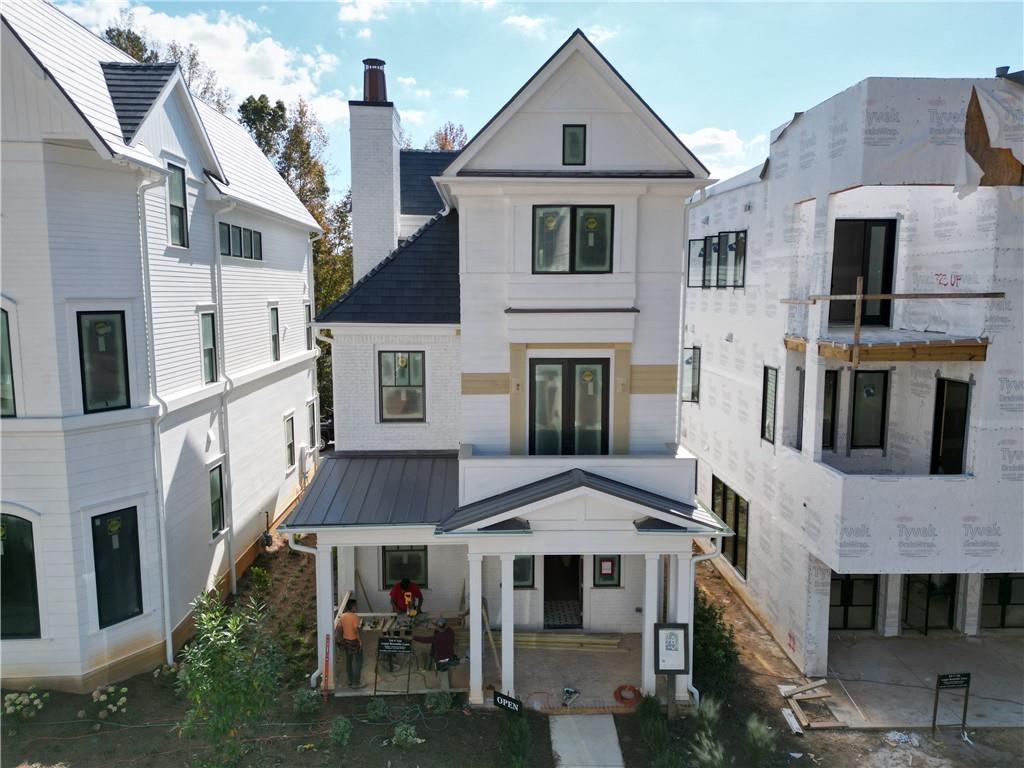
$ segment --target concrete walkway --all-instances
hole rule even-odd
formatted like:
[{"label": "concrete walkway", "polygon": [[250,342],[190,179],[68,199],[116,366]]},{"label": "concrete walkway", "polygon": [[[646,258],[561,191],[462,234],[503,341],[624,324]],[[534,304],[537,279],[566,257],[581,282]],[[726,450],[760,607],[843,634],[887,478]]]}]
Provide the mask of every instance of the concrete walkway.
[{"label": "concrete walkway", "polygon": [[551,741],[556,764],[560,768],[624,768],[624,762],[618,740],[614,718],[610,715],[565,715],[549,717]]},{"label": "concrete walkway", "polygon": [[[884,638],[866,634],[834,635],[829,640],[829,687],[834,696],[826,702],[837,718],[854,727],[904,728],[929,726],[931,722],[936,673],[970,672],[972,676],[968,712],[968,727],[1000,726],[1019,727],[1024,725],[1024,633],[993,633],[979,637],[934,633],[927,637],[909,634],[894,638]],[[939,725],[959,723],[963,706],[963,691],[942,691],[939,709]]]}]

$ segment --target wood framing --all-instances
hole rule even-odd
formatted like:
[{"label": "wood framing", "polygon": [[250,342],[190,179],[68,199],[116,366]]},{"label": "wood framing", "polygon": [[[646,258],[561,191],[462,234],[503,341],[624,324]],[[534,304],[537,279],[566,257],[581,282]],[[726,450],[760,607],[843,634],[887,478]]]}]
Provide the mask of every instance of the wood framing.
[{"label": "wood framing", "polygon": [[[989,341],[985,338],[973,340],[941,340],[891,343],[859,344],[859,362],[903,362],[910,361],[981,362],[986,360]],[[822,357],[844,362],[853,362],[854,345],[825,341],[819,341],[818,346],[818,354]]]},{"label": "wood framing", "polygon": [[632,365],[630,371],[630,390],[632,394],[675,394],[677,385],[678,373],[678,366],[674,364],[654,364],[650,365]]}]

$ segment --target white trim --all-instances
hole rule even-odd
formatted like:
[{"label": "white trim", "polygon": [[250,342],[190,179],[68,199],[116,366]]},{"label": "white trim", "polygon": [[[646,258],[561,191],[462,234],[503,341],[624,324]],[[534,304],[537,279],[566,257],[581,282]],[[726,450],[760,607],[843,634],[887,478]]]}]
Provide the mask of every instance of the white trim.
[{"label": "white trim", "polygon": [[[139,361],[149,360],[145,350],[139,355],[137,348],[139,335],[135,330],[133,317],[136,299],[112,299],[68,299],[64,301],[67,327],[66,364],[71,379],[69,395],[71,399],[69,411],[72,415],[91,416],[119,411],[135,410],[149,404],[149,378],[148,365],[140,366]],[[129,407],[91,413],[85,413],[78,320],[78,312],[123,312],[127,365]],[[148,339],[142,342],[143,347],[149,343]]]},{"label": "white trim", "polygon": [[288,432],[288,428],[289,420],[291,423],[291,432],[292,460],[292,464],[286,464],[285,475],[291,474],[297,468],[298,460],[298,445],[296,440],[294,423],[295,409],[293,408],[284,413],[282,417],[282,421],[284,432],[284,446],[286,453],[285,459],[287,459],[289,439]]}]

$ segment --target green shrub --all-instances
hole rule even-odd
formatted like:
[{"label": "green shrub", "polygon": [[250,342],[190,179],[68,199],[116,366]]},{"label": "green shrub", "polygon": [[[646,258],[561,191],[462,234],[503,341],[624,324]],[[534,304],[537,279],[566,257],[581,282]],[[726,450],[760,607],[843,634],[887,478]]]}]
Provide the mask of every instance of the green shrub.
[{"label": "green shrub", "polygon": [[295,692],[293,699],[293,708],[294,712],[298,717],[308,719],[313,717],[318,713],[323,698],[318,690],[308,688],[301,688]]},{"label": "green shrub", "polygon": [[640,727],[641,738],[648,752],[648,756],[653,759],[668,749],[669,737],[667,718],[660,714],[657,719],[647,719],[641,720]]},{"label": "green shrub", "polygon": [[249,571],[252,583],[252,595],[259,603],[264,603],[268,597],[271,589],[272,579],[267,570],[257,566],[253,566]]},{"label": "green shrub", "polygon": [[329,732],[329,739],[332,745],[340,747],[344,747],[348,745],[354,727],[351,721],[344,716],[340,716],[331,721]]},{"label": "green shrub", "polygon": [[528,759],[531,743],[529,722],[524,714],[508,713],[506,717],[505,728],[500,741],[500,751],[505,763],[514,768],[525,768],[528,764]]},{"label": "green shrub", "polygon": [[14,716],[26,720],[34,718],[36,714],[42,710],[49,696],[49,692],[38,693],[34,685],[26,692],[12,692],[4,695],[4,714]]},{"label": "green shrub", "polygon": [[752,768],[761,768],[767,765],[774,752],[774,746],[775,734],[764,721],[759,718],[756,714],[752,714],[746,722],[748,763]]},{"label": "green shrub", "polygon": [[710,695],[724,699],[732,688],[738,664],[738,653],[732,628],[723,618],[723,609],[712,602],[703,590],[697,589],[695,594],[694,617],[694,684],[702,695]]},{"label": "green shrub", "polygon": [[370,699],[367,705],[367,715],[368,719],[374,722],[385,722],[388,718],[388,706],[383,697],[375,697]]},{"label": "green shrub", "polygon": [[691,747],[691,753],[698,768],[726,768],[727,764],[724,749],[720,743],[716,741],[710,733],[701,730],[693,740]]},{"label": "green shrub", "polygon": [[666,748],[659,754],[651,760],[649,764],[650,768],[686,768],[684,756],[681,752],[675,751],[666,745]]},{"label": "green shrub", "polygon": [[453,700],[452,693],[445,691],[431,691],[426,694],[425,699],[425,708],[429,713],[438,715],[447,713],[451,709]]},{"label": "green shrub", "polygon": [[422,742],[417,736],[415,725],[408,723],[401,723],[395,726],[392,739],[392,744],[398,748],[405,749]]},{"label": "green shrub", "polygon": [[698,730],[708,735],[712,735],[719,721],[721,713],[721,706],[717,700],[711,697],[702,697],[696,712],[696,719]]},{"label": "green shrub", "polygon": [[659,719],[662,717],[662,709],[661,704],[655,696],[647,695],[643,695],[637,705],[635,711],[636,716],[642,721],[648,720]]}]

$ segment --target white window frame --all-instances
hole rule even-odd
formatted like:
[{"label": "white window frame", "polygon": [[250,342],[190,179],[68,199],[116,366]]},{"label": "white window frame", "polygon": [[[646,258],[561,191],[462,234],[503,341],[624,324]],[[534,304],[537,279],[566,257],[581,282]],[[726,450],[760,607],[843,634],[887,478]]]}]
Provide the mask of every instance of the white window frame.
[{"label": "white window frame", "polygon": [[315,347],[315,335],[313,325],[314,317],[313,319],[312,303],[306,299],[303,304],[304,319],[306,332],[307,351],[312,351]]},{"label": "white window frame", "polygon": [[292,464],[286,464],[285,473],[287,475],[295,471],[298,463],[298,448],[295,437],[294,423],[295,409],[290,409],[283,414],[282,418],[286,463],[288,456],[289,432],[289,423],[291,428],[291,441]]},{"label": "white window frame", "polygon": [[311,451],[319,451],[320,446],[318,408],[317,397],[314,396],[306,401],[307,411],[307,417],[310,421],[309,430],[311,441],[309,447]]},{"label": "white window frame", "polygon": [[[220,360],[220,345],[217,313],[215,304],[203,304],[196,307],[196,315],[198,324],[200,357],[200,380],[203,386],[211,386],[221,381],[222,375]],[[214,335],[213,340],[215,375],[214,381],[206,382],[203,362],[203,332],[202,319],[205,314],[213,315]]]},{"label": "white window frame", "polygon": [[[113,299],[107,300],[86,300],[68,299],[65,305],[67,342],[66,347],[66,370],[70,372],[71,414],[80,415],[101,421],[105,418],[116,418],[116,414],[145,406],[147,399],[148,377],[144,372],[140,377],[138,361],[146,358],[136,355],[135,347],[137,340],[134,325],[134,299]],[[126,345],[128,362],[129,396],[130,408],[85,413],[84,406],[78,321],[78,312],[119,312],[124,312]]]},{"label": "white window frame", "polygon": [[[277,300],[267,301],[268,336],[270,343],[271,362],[280,362],[283,357],[283,347],[282,343],[283,337],[280,313],[280,306]],[[274,342],[275,334],[277,339],[277,353],[275,357]],[[276,330],[274,321],[276,315]]]},{"label": "white window frame", "polygon": [[[164,189],[165,195],[165,215],[167,240],[166,244],[168,248],[186,250],[190,250],[189,223],[189,182],[190,178],[187,159],[167,152],[162,152],[161,157],[168,171],[167,182]],[[183,185],[185,225],[185,245],[180,245],[173,243],[171,233],[171,206],[170,199],[171,165],[181,169],[183,173]]]}]

